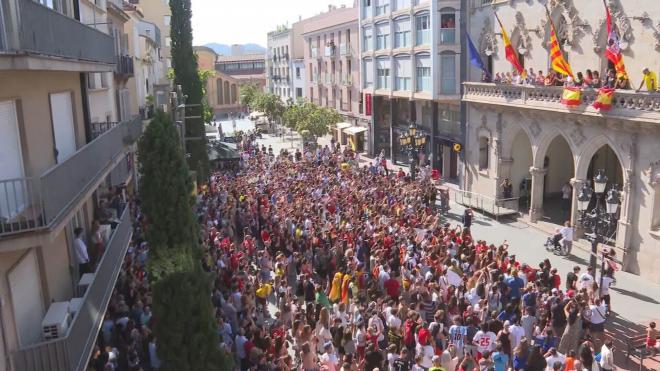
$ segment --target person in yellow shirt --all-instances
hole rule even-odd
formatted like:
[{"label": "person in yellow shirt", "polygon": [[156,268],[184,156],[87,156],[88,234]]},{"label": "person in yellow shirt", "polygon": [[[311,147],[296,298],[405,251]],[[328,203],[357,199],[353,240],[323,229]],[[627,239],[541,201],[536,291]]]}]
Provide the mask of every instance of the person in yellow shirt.
[{"label": "person in yellow shirt", "polygon": [[267,308],[267,298],[272,294],[273,288],[270,282],[262,282],[256,290],[255,295],[256,293],[256,300],[258,305],[262,306],[264,315],[268,313]]},{"label": "person in yellow shirt", "polygon": [[647,68],[644,68],[642,72],[643,72],[643,79],[637,91],[640,91],[645,84],[647,91],[651,92],[655,92],[658,88],[658,85],[657,76],[655,72],[651,71]]}]

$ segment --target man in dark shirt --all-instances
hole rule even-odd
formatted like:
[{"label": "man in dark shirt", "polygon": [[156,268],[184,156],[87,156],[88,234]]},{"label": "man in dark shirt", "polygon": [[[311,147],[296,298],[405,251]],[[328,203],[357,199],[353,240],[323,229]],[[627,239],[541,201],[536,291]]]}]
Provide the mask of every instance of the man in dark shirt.
[{"label": "man in dark shirt", "polygon": [[[555,335],[560,337],[564,333],[564,329],[567,323],[567,319],[564,310],[565,303],[558,297],[555,297],[552,304],[550,308],[551,314],[551,326]],[[553,289],[553,294],[557,295],[556,294],[556,289]]]},{"label": "man in dark shirt", "polygon": [[577,284],[578,276],[580,271],[580,267],[578,266],[573,267],[573,271],[568,273],[566,279],[566,289],[569,290],[576,290],[577,288]]},{"label": "man in dark shirt", "polygon": [[374,344],[368,344],[365,356],[364,370],[373,370],[376,368],[381,368],[382,366],[383,358],[380,352],[374,349]]}]

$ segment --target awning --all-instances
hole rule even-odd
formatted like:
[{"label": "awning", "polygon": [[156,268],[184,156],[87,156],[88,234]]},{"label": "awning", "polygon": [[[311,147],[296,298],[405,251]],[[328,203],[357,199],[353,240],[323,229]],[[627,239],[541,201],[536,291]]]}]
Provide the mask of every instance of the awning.
[{"label": "awning", "polygon": [[340,130],[340,131],[345,128],[352,126],[352,124],[345,122],[340,122],[335,125],[335,129]]},{"label": "awning", "polygon": [[343,132],[349,135],[354,135],[363,132],[367,130],[367,128],[358,126],[352,126],[347,128],[346,128],[342,131],[345,131]]}]

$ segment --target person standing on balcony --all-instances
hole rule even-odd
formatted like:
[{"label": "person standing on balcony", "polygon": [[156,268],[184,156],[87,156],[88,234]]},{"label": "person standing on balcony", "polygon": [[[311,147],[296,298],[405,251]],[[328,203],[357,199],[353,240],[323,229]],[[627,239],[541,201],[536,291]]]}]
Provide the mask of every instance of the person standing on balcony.
[{"label": "person standing on balcony", "polygon": [[655,92],[658,88],[657,76],[655,72],[650,71],[648,68],[644,68],[642,72],[643,72],[643,77],[642,81],[640,85],[636,91],[638,92],[643,88],[641,87],[646,86],[646,90],[650,92]]},{"label": "person standing on balcony", "polygon": [[90,263],[87,246],[82,239],[83,229],[84,228],[78,227],[74,229],[74,248],[76,260],[78,264],[79,270],[79,274],[82,275],[90,272]]}]

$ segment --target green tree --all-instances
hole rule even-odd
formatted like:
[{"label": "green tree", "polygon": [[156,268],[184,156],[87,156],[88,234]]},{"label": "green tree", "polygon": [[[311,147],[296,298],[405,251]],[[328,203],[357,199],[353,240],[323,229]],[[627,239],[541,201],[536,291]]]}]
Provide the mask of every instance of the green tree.
[{"label": "green tree", "polygon": [[192,211],[194,200],[191,195],[193,187],[183,155],[178,132],[166,114],[158,110],[138,143],[141,203],[142,210],[147,219],[148,226],[145,232],[146,238],[150,245],[150,278],[156,280],[171,270],[185,268],[190,269],[194,266],[190,242],[197,240],[199,227]]},{"label": "green tree", "polygon": [[285,107],[281,100],[279,96],[274,94],[268,93],[260,93],[255,96],[253,105],[255,109],[264,113],[268,117],[270,121],[276,121],[282,117],[285,109]]},{"label": "green tree", "polygon": [[200,270],[189,272],[176,272],[157,282],[154,286],[154,295],[153,306],[155,322],[154,334],[157,340],[158,355],[163,364],[161,371],[199,370],[217,370],[228,371],[233,369],[231,357],[219,349],[219,338],[214,317],[214,309],[210,299],[210,295],[206,296],[200,293],[210,293],[211,289],[210,276]]},{"label": "green tree", "polygon": [[213,116],[213,111],[209,103],[209,98],[207,92],[207,85],[209,79],[215,76],[215,71],[211,70],[199,70],[198,73],[200,79],[202,83],[202,103],[203,123],[211,123]]},{"label": "green tree", "polygon": [[192,195],[193,185],[184,157],[177,130],[165,113],[158,111],[138,143],[140,180],[141,206],[146,222],[145,236],[150,247],[148,265],[149,278],[154,288],[153,302],[155,323],[154,331],[158,340],[158,355],[163,361],[163,370],[183,370],[232,369],[221,367],[230,363],[218,346],[218,341],[211,298],[211,289],[208,275],[201,268],[202,249],[198,245],[199,226],[193,211],[194,199]]},{"label": "green tree", "polygon": [[191,0],[170,0],[171,16],[170,32],[171,42],[172,66],[174,70],[174,84],[182,86],[183,94],[187,96],[186,104],[200,106],[187,108],[186,117],[197,116],[201,118],[190,118],[186,120],[186,148],[190,154],[189,161],[190,168],[196,172],[198,181],[203,181],[208,176],[208,155],[206,147],[206,140],[202,109],[203,88],[198,71],[197,59],[192,47],[191,6]]},{"label": "green tree", "polygon": [[341,116],[334,110],[327,108],[318,106],[312,103],[299,100],[298,102],[292,105],[288,106],[283,114],[283,119],[284,125],[296,131],[302,135],[307,139],[311,137],[317,138],[328,133],[331,125],[335,124],[341,120]]},{"label": "green tree", "polygon": [[258,87],[252,84],[247,84],[240,87],[240,97],[239,97],[241,105],[245,107],[253,108],[254,101],[256,96],[263,93],[259,91]]}]

